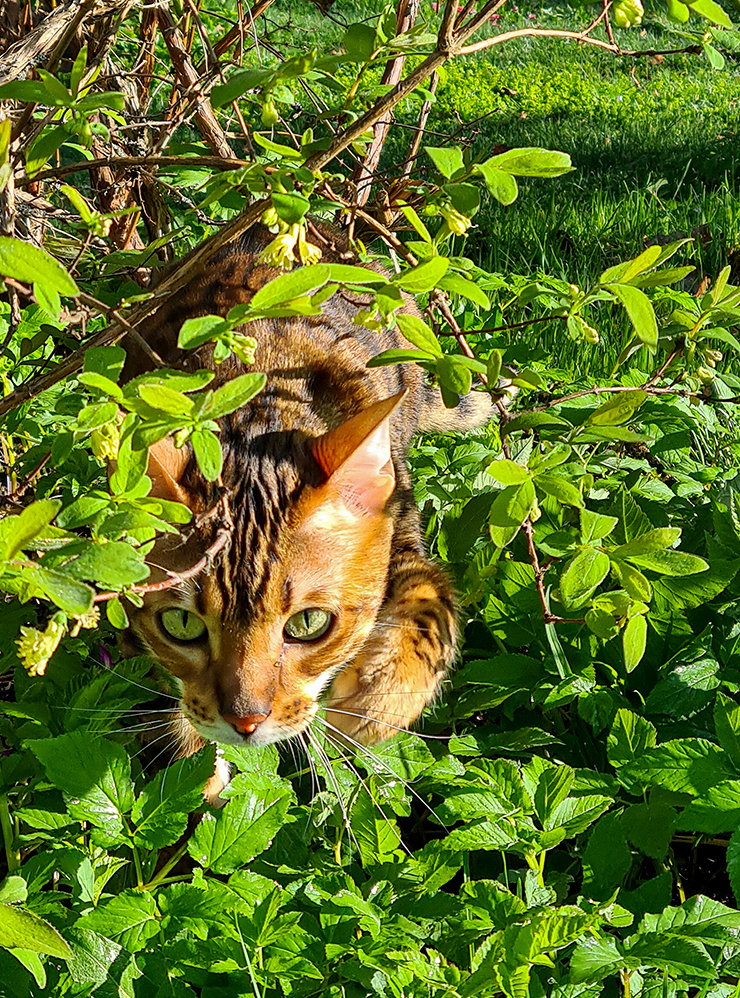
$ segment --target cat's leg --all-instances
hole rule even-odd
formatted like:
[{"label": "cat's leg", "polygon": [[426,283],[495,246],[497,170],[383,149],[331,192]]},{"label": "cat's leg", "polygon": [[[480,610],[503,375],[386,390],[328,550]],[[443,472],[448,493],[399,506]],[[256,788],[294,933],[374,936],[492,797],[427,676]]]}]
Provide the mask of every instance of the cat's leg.
[{"label": "cat's leg", "polygon": [[438,692],[441,681],[453,661],[457,636],[457,620],[454,596],[446,576],[418,550],[406,550],[395,555],[391,562],[387,595],[375,627],[362,651],[335,679],[328,702],[326,716],[329,724],[351,738],[364,744],[377,743],[408,727]]}]

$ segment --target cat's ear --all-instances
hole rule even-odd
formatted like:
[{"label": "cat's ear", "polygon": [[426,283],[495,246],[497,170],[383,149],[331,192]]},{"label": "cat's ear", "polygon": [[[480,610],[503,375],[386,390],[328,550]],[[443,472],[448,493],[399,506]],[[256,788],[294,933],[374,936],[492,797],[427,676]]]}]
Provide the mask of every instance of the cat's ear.
[{"label": "cat's ear", "polygon": [[395,475],[391,454],[390,417],[403,401],[408,391],[403,391],[390,398],[377,403],[312,442],[312,454],[327,476],[327,485],[340,496],[347,505],[368,513],[377,513],[383,509],[395,486]]},{"label": "cat's ear", "polygon": [[147,473],[152,480],[152,487],[150,497],[179,502],[189,506],[188,493],[180,484],[182,478],[189,460],[189,453],[186,447],[176,448],[171,436],[167,436],[157,442],[149,448],[148,466]]}]

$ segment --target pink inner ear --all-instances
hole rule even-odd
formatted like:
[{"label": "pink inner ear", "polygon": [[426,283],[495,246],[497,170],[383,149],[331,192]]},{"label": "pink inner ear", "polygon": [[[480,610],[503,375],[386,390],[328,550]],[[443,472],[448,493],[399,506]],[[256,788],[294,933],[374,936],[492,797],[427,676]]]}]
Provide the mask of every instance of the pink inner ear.
[{"label": "pink inner ear", "polygon": [[389,418],[386,418],[332,475],[329,480],[329,486],[337,491],[347,506],[369,513],[377,513],[381,511],[395,488],[395,473],[391,458],[391,450]]},{"label": "pink inner ear", "polygon": [[314,456],[327,475],[327,485],[333,492],[338,493],[346,505],[368,513],[379,513],[383,508],[395,486],[395,474],[391,457],[390,416],[401,403],[406,395],[405,391],[377,403],[312,442],[311,447]]},{"label": "pink inner ear", "polygon": [[152,480],[151,496],[157,498],[179,502],[188,505],[188,494],[179,483],[189,460],[189,451],[184,447],[179,449],[175,447],[172,439],[169,435],[150,447],[147,473]]}]

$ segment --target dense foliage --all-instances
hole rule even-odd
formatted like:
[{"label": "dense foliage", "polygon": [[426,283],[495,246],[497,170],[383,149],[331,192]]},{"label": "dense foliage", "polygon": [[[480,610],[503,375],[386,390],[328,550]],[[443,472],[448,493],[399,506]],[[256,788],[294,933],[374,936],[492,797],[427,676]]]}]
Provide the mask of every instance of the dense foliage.
[{"label": "dense foliage", "polygon": [[[531,14],[499,3],[344,10],[346,28],[315,12],[260,0],[250,16],[235,4],[163,5],[157,10],[100,0],[34,13],[37,31],[56,18],[40,58],[24,20],[5,17],[0,69],[0,233],[1,450],[6,469],[0,536],[1,689],[0,828],[0,995],[13,996],[448,996],[700,995],[730,998],[740,983],[740,582],[740,442],[735,417],[740,290],[727,260],[708,275],[689,233],[670,235],[574,274],[489,270],[484,221],[493,210],[517,212],[519,184],[558,184],[573,165],[567,152],[541,148],[496,149],[455,137],[443,110],[460,65],[481,76],[498,45],[550,31],[617,53],[645,16],[654,48],[699,55],[719,74],[740,43],[728,16],[711,0],[645,13],[637,0],[607,6],[572,28],[530,26]],[[372,329],[395,321],[414,349],[380,355],[372,363],[421,363],[452,407],[468,391],[491,392],[497,417],[474,437],[422,439],[412,457],[431,550],[454,574],[466,624],[460,665],[418,734],[402,732],[374,751],[339,741],[320,717],[300,744],[260,750],[219,749],[236,771],[220,810],[202,803],[216,748],[172,763],[165,719],[175,699],[167,678],[144,659],[121,659],[115,635],[148,585],[147,557],[157,533],[187,529],[190,511],[148,495],[147,448],[168,433],[192,449],[205,476],[217,481],[222,466],[217,421],[261,391],[265,376],[251,372],[213,392],[210,374],[164,370],[153,355],[151,374],[120,385],[125,350],[139,320],[197,271],[205,258],[260,218],[275,232],[266,257],[286,270],[242,308],[184,324],[179,341],[184,350],[214,340],[217,358],[252,359],[250,319],[313,314],[342,287],[369,295],[361,320]],[[349,225],[361,258],[383,258],[387,276],[352,265],[322,264],[313,216]],[[424,318],[399,313],[404,292],[417,296]],[[318,48],[305,53],[299,18],[311,26]]]}]

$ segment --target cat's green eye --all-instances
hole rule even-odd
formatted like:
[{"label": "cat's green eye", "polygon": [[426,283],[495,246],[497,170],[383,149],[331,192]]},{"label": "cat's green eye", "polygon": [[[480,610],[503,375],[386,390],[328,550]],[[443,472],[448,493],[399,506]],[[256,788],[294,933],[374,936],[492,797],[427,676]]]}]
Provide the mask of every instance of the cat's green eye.
[{"label": "cat's green eye", "polygon": [[286,637],[293,640],[307,642],[316,640],[324,635],[329,631],[334,619],[333,615],[327,611],[317,608],[306,608],[293,615],[286,623],[284,629]]},{"label": "cat's green eye", "polygon": [[162,626],[169,636],[179,641],[187,642],[194,641],[202,637],[206,631],[206,626],[202,619],[196,615],[181,608],[171,608],[162,612],[160,618]]}]

